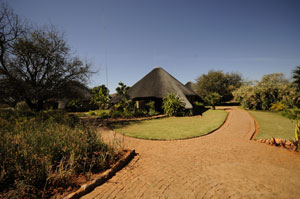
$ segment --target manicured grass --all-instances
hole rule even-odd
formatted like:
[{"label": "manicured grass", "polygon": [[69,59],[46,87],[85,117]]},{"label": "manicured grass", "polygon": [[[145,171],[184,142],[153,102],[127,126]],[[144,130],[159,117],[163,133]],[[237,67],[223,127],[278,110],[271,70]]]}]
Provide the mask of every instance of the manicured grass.
[{"label": "manicured grass", "polygon": [[287,118],[284,117],[278,113],[271,112],[265,111],[249,111],[256,119],[259,125],[260,129],[260,130],[258,134],[255,139],[266,139],[274,137],[275,138],[279,138],[289,140],[295,140],[294,134],[294,130],[295,126],[292,122],[292,121]]},{"label": "manicured grass", "polygon": [[184,139],[189,138],[196,137],[208,134],[222,125],[226,119],[228,114],[225,110],[209,110],[202,115],[204,116],[186,117],[171,117],[159,119],[132,122],[120,124],[116,124],[112,126],[115,131],[132,137],[145,139],[164,140]]}]

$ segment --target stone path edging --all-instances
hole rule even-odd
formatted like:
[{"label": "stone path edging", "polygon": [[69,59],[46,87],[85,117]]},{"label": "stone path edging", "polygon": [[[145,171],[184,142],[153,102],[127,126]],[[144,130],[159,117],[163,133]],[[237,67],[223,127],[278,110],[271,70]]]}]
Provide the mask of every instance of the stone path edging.
[{"label": "stone path edging", "polygon": [[63,198],[66,199],[77,199],[89,193],[94,190],[97,186],[99,186],[104,183],[111,178],[120,170],[130,162],[133,158],[136,155],[135,150],[127,150],[126,154],[116,163],[110,169],[106,171],[99,177],[93,180],[93,181],[83,185],[76,191],[72,193],[65,197]]},{"label": "stone path edging", "polygon": [[255,127],[254,131],[251,136],[250,139],[250,140],[254,140],[257,135],[258,135],[260,128],[258,123],[255,117],[248,111],[246,112],[250,115],[254,122],[254,127]]}]

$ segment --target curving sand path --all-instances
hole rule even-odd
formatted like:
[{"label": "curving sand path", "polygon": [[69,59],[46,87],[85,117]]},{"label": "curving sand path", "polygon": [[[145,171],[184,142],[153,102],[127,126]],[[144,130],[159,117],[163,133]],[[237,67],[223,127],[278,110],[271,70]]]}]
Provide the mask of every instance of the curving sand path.
[{"label": "curving sand path", "polygon": [[[104,199],[109,198],[173,198],[171,199],[180,198],[300,198],[300,155],[296,153],[287,151],[285,149],[273,147],[253,141],[249,140],[254,130],[254,121],[246,111],[232,107],[228,109],[230,113],[227,121],[223,127],[214,133],[206,136],[193,139],[174,141],[158,141],[142,140],[126,137],[124,137],[125,146],[129,148],[135,149],[138,154],[126,167],[117,173],[114,177],[104,184],[98,187],[93,192],[81,198],[89,199],[94,198]],[[102,128],[101,132],[104,138],[108,140],[113,136],[113,132]]]}]

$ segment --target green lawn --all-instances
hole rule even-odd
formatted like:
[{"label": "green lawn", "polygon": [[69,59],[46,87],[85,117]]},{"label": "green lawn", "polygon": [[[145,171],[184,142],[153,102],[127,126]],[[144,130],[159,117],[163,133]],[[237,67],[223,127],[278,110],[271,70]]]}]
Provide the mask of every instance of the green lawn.
[{"label": "green lawn", "polygon": [[205,135],[220,127],[223,124],[227,117],[228,113],[222,110],[208,110],[202,116],[190,117],[171,117],[158,119],[139,121],[132,122],[120,124],[114,124],[112,127],[116,132],[124,134],[132,137],[145,139],[164,140],[169,140],[190,138]]},{"label": "green lawn", "polygon": [[295,139],[294,134],[294,130],[295,126],[292,122],[291,120],[280,115],[280,113],[277,113],[265,111],[249,111],[256,119],[259,125],[260,129],[259,133],[258,134],[255,139],[265,139],[274,137],[275,138],[280,138],[288,140],[293,140]]}]

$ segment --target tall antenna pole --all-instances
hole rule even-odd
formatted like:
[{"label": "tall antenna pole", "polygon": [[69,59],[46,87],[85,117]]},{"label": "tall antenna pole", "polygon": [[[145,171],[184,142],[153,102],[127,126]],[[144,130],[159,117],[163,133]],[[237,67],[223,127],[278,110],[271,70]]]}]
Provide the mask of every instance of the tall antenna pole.
[{"label": "tall antenna pole", "polygon": [[[105,49],[105,56],[104,60],[105,58],[104,62],[105,60],[105,64],[106,78],[106,86],[108,89],[108,74],[107,59],[107,51],[106,40],[106,36],[105,39],[104,43]],[[106,32],[103,33],[106,35]]]},{"label": "tall antenna pole", "polygon": [[104,19],[105,19],[104,14],[104,9],[102,9],[102,20],[103,30],[104,46],[104,65],[105,69],[106,81],[106,86],[108,89],[108,74],[107,59],[107,38],[106,33],[107,35],[106,29],[107,29]]}]

